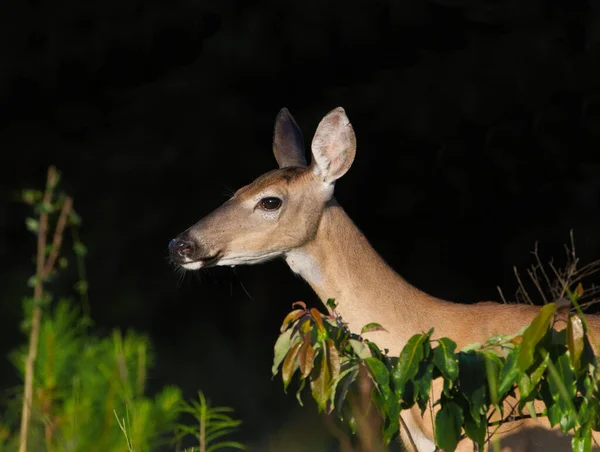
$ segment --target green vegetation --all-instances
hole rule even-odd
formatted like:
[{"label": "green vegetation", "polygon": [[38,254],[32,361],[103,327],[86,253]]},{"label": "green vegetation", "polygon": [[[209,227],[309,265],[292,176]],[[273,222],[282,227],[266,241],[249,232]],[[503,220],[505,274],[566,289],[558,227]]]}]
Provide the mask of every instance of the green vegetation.
[{"label": "green vegetation", "polygon": [[[77,227],[81,221],[74,210],[71,198],[57,191],[60,176],[54,168],[49,168],[46,191],[25,190],[22,199],[33,207],[34,217],[26,219],[26,225],[37,237],[36,274],[27,282],[34,290],[33,297],[25,297],[23,330],[29,337],[29,342],[13,352],[10,357],[24,382],[22,387],[14,388],[9,395],[5,412],[0,414],[0,451],[80,451],[84,452],[141,451],[156,450],[159,446],[180,447],[185,436],[192,435],[193,439],[191,451],[214,452],[225,446],[243,449],[243,445],[232,441],[214,442],[219,438],[232,434],[241,423],[228,417],[229,408],[211,408],[201,392],[200,401],[184,402],[179,388],[172,386],[163,388],[159,393],[151,397],[146,394],[147,375],[153,361],[150,341],[147,337],[132,331],[123,332],[116,330],[106,337],[94,336],[87,300],[87,283],[84,270],[85,246],[78,240]],[[73,240],[72,246],[79,275],[75,288],[81,303],[52,294],[49,289],[57,282],[60,270],[68,267],[68,259],[60,254],[66,229],[71,229]],[[191,413],[197,421],[192,427],[181,423],[180,418],[185,413]],[[50,230],[53,234],[51,243],[48,238]]]},{"label": "green vegetation", "polygon": [[[389,356],[374,343],[350,332],[336,311],[334,300],[329,300],[330,315],[324,315],[314,308],[309,310],[303,303],[295,303],[293,309],[283,322],[280,336],[275,346],[274,375],[280,370],[285,390],[297,374],[300,384],[296,395],[302,404],[301,394],[307,383],[320,411],[335,412],[352,433],[358,434],[361,451],[383,450],[400,433],[399,413],[417,404],[422,414],[431,408],[430,403],[441,406],[434,419],[435,442],[442,450],[453,451],[461,439],[468,437],[481,447],[490,440],[494,445],[494,433],[501,424],[519,419],[547,416],[552,426],[559,426],[562,432],[573,432],[572,448],[577,451],[591,451],[593,442],[591,431],[600,431],[600,364],[592,349],[585,319],[579,304],[586,298],[596,293],[595,287],[585,293],[579,279],[598,267],[598,262],[578,271],[571,266],[565,273],[556,272],[556,278],[564,284],[548,284],[549,293],[554,293],[561,302],[545,304],[530,325],[511,336],[495,336],[483,344],[472,344],[456,352],[456,343],[449,338],[435,338],[433,330],[412,336],[398,357]],[[443,381],[443,390],[437,400],[431,400],[432,381],[439,378]],[[379,324],[367,324],[360,333],[382,329]],[[542,412],[535,412],[533,401],[541,401],[545,407]],[[530,274],[543,294],[535,271]],[[519,294],[527,294],[522,285]],[[519,402],[506,405],[510,399]],[[576,312],[568,312],[572,304]],[[573,281],[578,284],[571,290]]]}]

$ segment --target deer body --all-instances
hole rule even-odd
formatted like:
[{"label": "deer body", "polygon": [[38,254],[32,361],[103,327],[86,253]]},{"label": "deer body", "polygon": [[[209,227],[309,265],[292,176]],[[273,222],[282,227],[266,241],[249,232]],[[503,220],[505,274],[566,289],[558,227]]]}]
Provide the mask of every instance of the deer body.
[{"label": "deer body", "polygon": [[[312,162],[309,166],[305,159],[303,137],[288,110],[283,109],[276,120],[273,150],[280,169],[267,173],[234,194],[231,199],[171,242],[170,249],[172,260],[187,269],[196,269],[214,265],[254,264],[282,256],[293,271],[305,279],[323,302],[330,298],[336,298],[337,310],[354,333],[370,322],[380,323],[387,331],[370,332],[368,338],[389,351],[390,355],[397,356],[412,335],[434,329],[434,337],[450,337],[460,347],[477,342],[483,342],[494,334],[512,334],[530,322],[538,312],[538,308],[526,305],[508,305],[489,302],[467,305],[442,300],[426,294],[410,284],[394,271],[376,252],[333,197],[334,184],[349,168],[354,158],[356,147],[354,133],[343,109],[338,108],[326,115],[319,125],[312,142]],[[542,423],[528,420],[513,423],[499,431],[503,450],[530,451],[570,450],[570,438]],[[419,409],[402,412],[403,428],[401,432],[406,447],[420,452],[435,450],[430,409],[421,418]],[[600,334],[600,319],[589,315],[588,322],[596,335]],[[432,390],[434,401],[439,397],[441,386],[436,379]],[[459,444],[459,450],[473,450],[473,444],[465,440]]]}]

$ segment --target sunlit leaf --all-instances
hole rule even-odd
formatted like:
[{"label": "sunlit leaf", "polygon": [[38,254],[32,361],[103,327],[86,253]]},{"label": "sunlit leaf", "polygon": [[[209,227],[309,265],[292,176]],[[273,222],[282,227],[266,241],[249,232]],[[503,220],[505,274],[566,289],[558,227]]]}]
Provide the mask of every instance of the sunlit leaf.
[{"label": "sunlit leaf", "polygon": [[372,356],[372,354],[368,346],[363,342],[359,341],[355,339],[349,339],[348,342],[355,354],[360,358],[364,360],[365,359]]},{"label": "sunlit leaf", "polygon": [[313,318],[319,329],[319,331],[324,331],[324,327],[322,317],[320,312],[315,308],[311,308],[310,311]]},{"label": "sunlit leaf", "polygon": [[289,313],[288,314],[285,318],[280,328],[280,331],[283,332],[293,323],[296,321],[306,313],[306,311],[301,309],[297,309],[299,310],[294,310]]},{"label": "sunlit leaf", "polygon": [[334,342],[330,339],[326,340],[328,364],[329,363],[331,375],[332,380],[336,380],[339,376],[340,372],[340,359],[339,354],[335,346]]},{"label": "sunlit leaf", "polygon": [[406,383],[414,378],[418,371],[420,362],[423,358],[424,354],[424,343],[429,341],[429,336],[425,334],[417,334],[412,336],[404,347],[400,354],[397,365],[393,372],[392,376],[394,383],[396,392],[399,398],[402,398]]},{"label": "sunlit leaf", "polygon": [[330,398],[331,392],[331,377],[327,363],[325,354],[321,353],[321,361],[317,369],[316,367],[313,372],[318,371],[316,378],[311,378],[311,391],[314,399],[317,403],[319,413],[320,412],[325,411],[327,407],[327,403]]},{"label": "sunlit leaf", "polygon": [[314,353],[314,349],[311,342],[306,338],[299,352],[299,359],[301,374],[301,379],[305,378],[309,375],[313,368]]},{"label": "sunlit leaf", "polygon": [[534,363],[534,352],[537,345],[550,329],[556,308],[556,303],[548,303],[540,309],[539,313],[534,319],[524,332],[518,361],[518,366],[521,371],[525,371]]},{"label": "sunlit leaf", "polygon": [[364,360],[364,362],[377,385],[380,386],[385,386],[389,385],[390,376],[389,371],[385,364],[376,358],[371,357]]},{"label": "sunlit leaf", "polygon": [[456,348],[456,343],[448,338],[443,338],[439,339],[438,344],[433,350],[433,362],[447,380],[453,381],[457,378],[459,370],[457,357],[454,352]]},{"label": "sunlit leaf", "polygon": [[572,448],[573,452],[591,452],[593,443],[592,438],[590,424],[586,423],[579,428],[575,430],[574,434],[572,438]]},{"label": "sunlit leaf", "polygon": [[581,363],[581,357],[584,346],[584,338],[585,332],[582,320],[578,315],[569,315],[567,322],[567,342],[571,363],[576,372],[579,371]]},{"label": "sunlit leaf", "polygon": [[293,303],[292,304],[292,309],[298,306],[304,310],[307,310],[307,307],[305,303],[301,301],[297,301]]},{"label": "sunlit leaf", "polygon": [[362,335],[366,333],[379,331],[383,331],[387,332],[387,330],[382,326],[378,323],[371,322],[373,323],[369,323],[362,327],[360,334]]},{"label": "sunlit leaf", "polygon": [[292,330],[287,330],[279,336],[275,344],[274,349],[274,359],[272,369],[272,375],[274,376],[278,373],[279,367],[285,357],[292,346],[292,340],[291,338],[292,334]]},{"label": "sunlit leaf", "polygon": [[503,363],[499,357],[495,353],[489,352],[483,352],[484,357],[484,361],[490,400],[493,405],[497,404],[499,399],[498,393],[499,379],[499,375],[500,371],[503,367]]},{"label": "sunlit leaf", "polygon": [[297,342],[290,350],[286,356],[283,363],[282,370],[282,377],[284,384],[284,390],[286,390],[291,380],[294,371],[297,365],[297,357],[300,347],[304,344],[301,342]]},{"label": "sunlit leaf", "polygon": [[36,234],[39,230],[39,222],[37,219],[31,218],[26,218],[25,223],[28,230]]},{"label": "sunlit leaf", "polygon": [[497,393],[498,393],[498,398],[502,398],[514,385],[518,380],[520,375],[520,371],[517,365],[518,357],[519,357],[521,344],[517,344],[513,350],[508,355],[505,363],[500,372],[499,377]]}]

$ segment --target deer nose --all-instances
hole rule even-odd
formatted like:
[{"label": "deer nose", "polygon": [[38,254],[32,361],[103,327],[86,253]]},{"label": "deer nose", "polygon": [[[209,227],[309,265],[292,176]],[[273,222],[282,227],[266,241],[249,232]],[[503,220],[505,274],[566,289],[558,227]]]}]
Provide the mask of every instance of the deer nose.
[{"label": "deer nose", "polygon": [[191,254],[194,248],[193,243],[185,239],[180,238],[176,238],[171,240],[169,244],[169,251],[171,256],[180,258],[187,257]]}]

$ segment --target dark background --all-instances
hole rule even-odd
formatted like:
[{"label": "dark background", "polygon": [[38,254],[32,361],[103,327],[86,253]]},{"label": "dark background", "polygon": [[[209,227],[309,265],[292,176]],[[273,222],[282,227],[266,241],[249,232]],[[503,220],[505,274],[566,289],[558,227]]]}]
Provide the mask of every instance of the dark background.
[{"label": "dark background", "polygon": [[[19,188],[43,187],[47,165],[56,164],[84,222],[80,233],[89,250],[87,262],[92,317],[100,334],[115,326],[149,332],[157,356],[149,387],[152,392],[166,384],[179,384],[190,398],[201,388],[214,403],[233,406],[245,423],[241,437],[259,450],[285,450],[277,441],[285,434],[298,436],[297,451],[311,450],[310,439],[324,433],[314,407],[299,408],[292,394],[284,395],[280,379],[270,378],[272,350],[281,320],[296,299],[318,304],[310,289],[279,261],[254,267],[218,268],[181,280],[167,261],[168,241],[224,201],[230,192],[276,166],[271,150],[273,120],[281,107],[288,106],[309,142],[320,118],[338,104],[345,108],[358,136],[358,153],[351,171],[337,184],[336,197],[377,249],[411,283],[441,298],[467,302],[498,298],[496,285],[514,294],[513,264],[523,269],[533,262],[530,252],[538,239],[544,257],[561,257],[572,227],[583,263],[600,257],[600,3],[592,1],[543,1],[307,0],[292,2],[154,0],[61,1],[17,0],[0,3],[0,157],[2,205],[0,212],[0,357],[25,340],[19,329],[22,296],[28,295],[25,282],[33,271],[34,240],[23,224],[28,208],[14,201]],[[7,359],[0,361],[0,388],[18,383]]]}]

